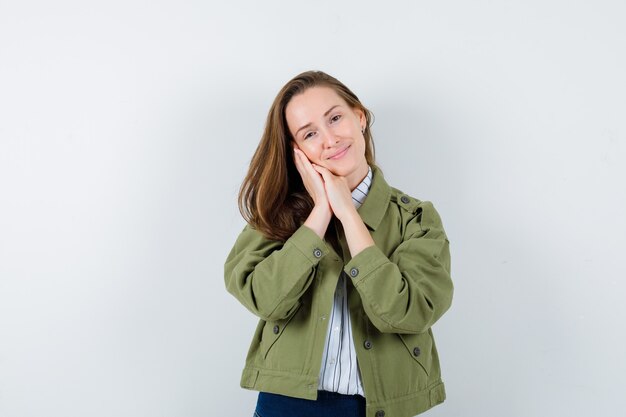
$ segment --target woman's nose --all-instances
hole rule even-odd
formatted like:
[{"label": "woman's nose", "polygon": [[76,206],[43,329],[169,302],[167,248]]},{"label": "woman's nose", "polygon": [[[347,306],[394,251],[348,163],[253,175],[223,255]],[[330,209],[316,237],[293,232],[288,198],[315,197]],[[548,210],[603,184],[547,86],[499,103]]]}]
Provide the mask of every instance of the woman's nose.
[{"label": "woman's nose", "polygon": [[334,134],[330,129],[324,129],[323,134],[322,132],[324,141],[323,142],[326,147],[331,147],[335,145],[338,141],[337,137]]}]

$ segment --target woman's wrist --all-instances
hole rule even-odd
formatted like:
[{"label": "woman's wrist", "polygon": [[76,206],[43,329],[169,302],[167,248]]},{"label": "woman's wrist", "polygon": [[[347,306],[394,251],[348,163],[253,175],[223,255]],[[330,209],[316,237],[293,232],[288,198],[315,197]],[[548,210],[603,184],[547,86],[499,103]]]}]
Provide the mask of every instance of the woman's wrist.
[{"label": "woman's wrist", "polygon": [[332,212],[327,203],[325,208],[322,204],[315,205],[308,217],[303,224],[313,230],[319,237],[323,239],[327,229],[329,223],[332,217]]},{"label": "woman's wrist", "polygon": [[363,250],[368,247],[375,245],[370,233],[357,211],[355,209],[354,212],[350,212],[340,220],[342,224],[350,252],[352,257],[354,257]]},{"label": "woman's wrist", "polygon": [[343,207],[345,207],[341,211],[337,210],[334,214],[341,223],[348,222],[361,221],[360,215],[359,215],[357,210],[352,201],[351,196],[349,201],[347,201]]}]

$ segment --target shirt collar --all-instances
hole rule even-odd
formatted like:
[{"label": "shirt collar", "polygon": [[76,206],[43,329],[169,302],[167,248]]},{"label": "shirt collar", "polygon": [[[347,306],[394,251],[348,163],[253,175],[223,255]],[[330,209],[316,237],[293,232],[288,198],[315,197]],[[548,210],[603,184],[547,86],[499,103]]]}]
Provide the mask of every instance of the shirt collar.
[{"label": "shirt collar", "polygon": [[368,173],[361,182],[352,192],[352,199],[354,204],[357,209],[362,205],[368,194],[371,185],[372,179],[372,169],[368,165]]},{"label": "shirt collar", "polygon": [[385,180],[381,171],[378,167],[374,166],[374,168],[370,168],[372,175],[371,184],[368,193],[367,192],[368,198],[364,198],[362,205],[358,208],[358,212],[364,222],[370,229],[374,230],[378,227],[386,213],[391,197],[392,190]]}]

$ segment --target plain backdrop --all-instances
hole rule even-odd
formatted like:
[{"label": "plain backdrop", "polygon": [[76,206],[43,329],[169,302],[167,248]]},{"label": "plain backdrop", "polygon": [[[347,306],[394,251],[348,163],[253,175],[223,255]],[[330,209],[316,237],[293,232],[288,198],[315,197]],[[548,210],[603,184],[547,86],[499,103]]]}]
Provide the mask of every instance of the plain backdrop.
[{"label": "plain backdrop", "polygon": [[252,415],[257,393],[239,388],[240,374],[257,319],[224,290],[223,262],[243,224],[236,205],[237,192],[262,131],[269,106],[281,86],[299,72],[320,68],[345,82],[375,114],[374,133],[378,162],[390,184],[418,198],[432,201],[440,213],[451,242],[455,296],[452,308],[434,327],[449,399],[426,414],[432,416],[622,416],[626,405],[625,319],[626,180],[626,4],[622,1],[513,0],[509,1],[179,1],[0,1],[0,417],[183,417]]}]

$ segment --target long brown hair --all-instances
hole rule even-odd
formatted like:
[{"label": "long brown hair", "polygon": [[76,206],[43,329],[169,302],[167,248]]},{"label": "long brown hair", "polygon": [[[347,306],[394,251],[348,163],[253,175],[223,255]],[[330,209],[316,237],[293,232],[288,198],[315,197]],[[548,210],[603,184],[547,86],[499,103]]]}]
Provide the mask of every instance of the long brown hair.
[{"label": "long brown hair", "polygon": [[238,203],[241,214],[249,224],[270,239],[283,241],[287,240],[306,219],[313,207],[313,201],[304,186],[301,177],[294,164],[292,147],[290,143],[293,139],[286,122],[285,109],[291,99],[312,87],[318,86],[331,87],[351,108],[363,111],[366,118],[366,124],[364,132],[365,144],[365,157],[368,164],[374,166],[374,147],[370,129],[373,115],[360,101],[355,94],[337,79],[321,71],[308,71],[298,75],[292,79],[279,91],[269,111],[261,140],[252,158],[248,172],[240,188]]}]

